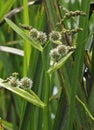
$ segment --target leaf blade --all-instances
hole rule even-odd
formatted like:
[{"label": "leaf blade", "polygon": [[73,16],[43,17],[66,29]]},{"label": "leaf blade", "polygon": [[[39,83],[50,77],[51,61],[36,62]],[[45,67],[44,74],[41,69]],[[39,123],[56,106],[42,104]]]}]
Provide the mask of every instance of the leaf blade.
[{"label": "leaf blade", "polygon": [[61,66],[65,65],[64,64],[72,54],[73,52],[74,51],[70,52],[63,58],[55,65],[49,68],[49,70],[47,71],[49,74],[56,70],[58,70]]},{"label": "leaf blade", "polygon": [[[40,99],[36,98],[37,97],[37,95],[35,96],[35,94],[32,95],[32,94],[20,88],[17,88],[17,87],[12,87],[12,86],[10,86],[8,83],[2,83],[3,80],[2,79],[0,79],[0,86],[10,91],[10,92],[12,92],[23,98],[24,99],[31,103],[34,105],[41,107],[41,108],[44,108],[45,106],[45,104]],[[34,92],[33,93],[34,93]]]},{"label": "leaf blade", "polygon": [[23,32],[25,31],[23,31],[14,23],[10,20],[6,18],[5,19],[5,20],[10,27],[19,35],[25,40],[29,41],[30,44],[35,48],[40,51],[44,51],[43,50],[42,46],[38,43],[37,43],[26,34]]},{"label": "leaf blade", "polygon": [[4,5],[0,12],[0,23],[2,21],[5,16],[11,8],[16,0],[8,0]]}]

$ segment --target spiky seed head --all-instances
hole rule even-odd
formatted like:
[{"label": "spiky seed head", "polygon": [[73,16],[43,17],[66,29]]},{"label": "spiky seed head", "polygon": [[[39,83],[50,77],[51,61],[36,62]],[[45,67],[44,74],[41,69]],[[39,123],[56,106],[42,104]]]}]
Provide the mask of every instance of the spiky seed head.
[{"label": "spiky seed head", "polygon": [[49,40],[54,43],[54,42],[59,41],[60,41],[62,37],[60,32],[56,31],[52,31],[49,35]]},{"label": "spiky seed head", "polygon": [[64,56],[68,53],[68,49],[66,45],[59,45],[57,48],[59,54],[63,56]]},{"label": "spiky seed head", "polygon": [[51,50],[49,54],[51,58],[55,58],[59,57],[59,54],[57,48],[55,48]]},{"label": "spiky seed head", "polygon": [[23,77],[20,82],[21,82],[22,86],[23,87],[30,88],[31,90],[32,86],[33,83],[31,79],[27,77]]},{"label": "spiky seed head", "polygon": [[38,38],[38,30],[34,28],[31,29],[29,34],[31,38],[36,39]]},{"label": "spiky seed head", "polygon": [[39,32],[38,35],[38,39],[41,43],[43,46],[47,40],[47,36],[46,33],[42,32]]}]

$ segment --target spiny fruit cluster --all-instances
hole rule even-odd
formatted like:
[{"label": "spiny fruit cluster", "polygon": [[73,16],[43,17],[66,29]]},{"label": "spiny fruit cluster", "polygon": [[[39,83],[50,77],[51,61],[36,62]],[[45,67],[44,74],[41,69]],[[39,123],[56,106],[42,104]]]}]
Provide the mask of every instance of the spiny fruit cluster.
[{"label": "spiny fruit cluster", "polygon": [[[65,28],[62,28],[64,29],[60,31],[62,32],[56,31],[54,31],[54,30],[49,33],[47,37],[47,34],[44,32],[38,31],[37,29],[32,27],[33,26],[27,26],[19,24],[23,27],[23,28],[29,30],[29,35],[32,39],[37,40],[40,42],[43,47],[47,41],[49,41],[56,44],[57,47],[51,50],[50,51],[49,55],[51,59],[52,62],[53,60],[53,64],[58,61],[67,54],[70,50],[74,50],[75,48],[76,47],[66,46],[65,44],[63,46],[62,42],[63,40],[63,43],[66,43],[67,42],[64,42],[63,35],[63,34],[67,34],[68,36],[72,36],[73,34],[78,33],[78,32],[83,30],[82,28],[78,28],[69,30]],[[67,13],[66,11],[65,15],[57,25],[61,25],[65,20],[71,18],[71,17],[75,17],[80,15],[85,16],[86,14],[82,11],[76,10],[78,11],[68,11],[67,9]]]},{"label": "spiny fruit cluster", "polygon": [[[56,43],[57,44],[61,42],[58,42],[62,40],[62,34],[67,34],[65,33],[70,34],[74,34],[80,32],[78,31],[82,31],[82,28],[78,28],[70,30],[64,29],[60,32],[58,31],[53,31],[49,33],[49,37],[48,40],[53,43]],[[41,32],[34,28],[32,28],[29,33],[30,37],[35,40],[39,40],[39,41],[43,46],[47,41],[47,34],[43,32]]]},{"label": "spiny fruit cluster", "polygon": [[40,45],[44,45],[45,44],[47,40],[47,36],[46,33],[36,30],[38,29],[32,28],[29,33],[30,37],[35,40],[37,40],[42,44]]},{"label": "spiny fruit cluster", "polygon": [[72,47],[61,44],[59,45],[55,48],[51,50],[50,51],[49,56],[50,54],[51,60],[50,65],[54,65],[54,63],[58,62],[61,58],[65,56],[69,51],[71,51],[75,50],[76,47],[74,46]]},{"label": "spiny fruit cluster", "polygon": [[56,61],[60,59],[61,57],[66,55],[67,54],[69,50],[69,46],[68,46],[61,44],[59,45],[55,48],[51,50],[50,51],[50,55],[51,59],[55,59]]},{"label": "spiny fruit cluster", "polygon": [[61,32],[57,31],[54,31],[54,30],[49,33],[47,37],[47,34],[45,32],[39,31],[35,28],[34,28],[31,26],[26,26],[22,24],[20,24],[22,28],[23,27],[25,29],[29,30],[29,35],[32,39],[37,40],[42,44],[40,45],[45,45],[45,44],[47,41],[48,40],[53,43],[54,43],[58,44],[60,40],[61,42],[62,38],[62,34],[66,34],[64,33],[70,34],[74,34],[80,32],[78,31],[82,31],[82,28],[78,28],[70,30],[68,30],[64,28]]},{"label": "spiny fruit cluster", "polygon": [[58,25],[62,24],[65,20],[73,17],[82,16],[86,16],[86,13],[82,11],[78,10],[74,11],[67,11],[64,16],[62,20],[61,18],[60,24],[59,22]]},{"label": "spiny fruit cluster", "polygon": [[27,88],[31,89],[32,87],[33,82],[32,81],[30,78],[26,77],[24,77],[19,80],[18,75],[18,73],[17,72],[13,72],[15,73],[11,73],[13,74],[5,80],[4,79],[3,83],[7,83],[8,82],[11,86],[15,87],[24,88],[22,89]]},{"label": "spiny fruit cluster", "polygon": [[[62,44],[63,39],[62,35],[63,37],[63,34],[69,34],[69,35],[77,33],[80,31],[82,31],[82,29],[81,28],[78,28],[70,30],[63,29],[61,32],[57,31],[53,31],[49,33],[49,41],[59,46],[57,46],[57,47],[51,50],[50,49],[49,55],[51,60],[50,64],[51,63],[50,65],[52,65],[56,62],[57,62],[68,53],[71,49],[71,48],[75,49],[75,47],[65,46],[67,45]],[[37,29],[33,28],[31,29],[29,34],[32,39],[36,40],[36,39],[40,41],[41,44],[42,42],[42,45],[46,45],[45,44],[47,40],[47,36],[46,33],[37,31]]]},{"label": "spiny fruit cluster", "polygon": [[[29,35],[32,39],[37,40],[42,44],[40,45],[43,45],[47,42],[47,34],[43,32],[39,31],[35,28],[32,28],[29,33]],[[57,43],[58,40],[59,42],[62,38],[62,36],[60,32],[56,31],[53,31],[49,33],[49,37],[48,40],[52,42],[53,43]]]}]

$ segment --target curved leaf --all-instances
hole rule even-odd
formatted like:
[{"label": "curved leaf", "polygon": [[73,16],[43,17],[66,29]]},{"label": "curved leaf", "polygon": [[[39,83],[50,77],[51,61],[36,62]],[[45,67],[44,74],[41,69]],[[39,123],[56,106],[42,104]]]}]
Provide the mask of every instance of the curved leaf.
[{"label": "curved leaf", "polygon": [[36,42],[32,39],[22,30],[14,23],[10,20],[6,18],[5,19],[5,20],[13,30],[25,40],[29,41],[29,42],[32,46],[40,51],[43,51],[43,49],[39,42],[37,40]]},{"label": "curved leaf", "polygon": [[24,56],[24,51],[19,49],[14,48],[5,46],[0,46],[0,51],[6,52],[14,54],[21,56]]},{"label": "curved leaf", "polygon": [[13,124],[4,120],[2,120],[2,124],[5,129],[9,130],[13,130]]},{"label": "curved leaf", "polygon": [[0,79],[0,87],[2,87],[16,94],[29,102],[33,104],[42,108],[46,107],[45,106],[45,105],[39,98],[31,89],[30,92],[28,91],[26,91],[20,88],[11,86],[10,87],[9,83],[3,83],[3,81],[4,80]]},{"label": "curved leaf", "polygon": [[57,70],[62,66],[64,65],[64,64],[72,54],[73,52],[74,51],[70,52],[65,56],[58,62],[54,65],[50,67],[48,71],[46,72],[51,73],[54,71]]}]

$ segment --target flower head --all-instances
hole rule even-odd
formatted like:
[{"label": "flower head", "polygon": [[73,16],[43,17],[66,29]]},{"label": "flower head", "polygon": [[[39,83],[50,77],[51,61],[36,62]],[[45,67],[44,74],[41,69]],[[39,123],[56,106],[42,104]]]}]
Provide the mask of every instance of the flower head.
[{"label": "flower head", "polygon": [[54,43],[54,42],[59,41],[60,41],[62,37],[60,32],[56,31],[52,31],[49,35],[49,40]]},{"label": "flower head", "polygon": [[38,38],[38,30],[34,28],[31,29],[29,34],[31,38],[36,39]]},{"label": "flower head", "polygon": [[47,37],[46,33],[42,32],[39,32],[38,35],[38,39],[41,43],[42,45],[47,41]]},{"label": "flower head", "polygon": [[55,48],[51,50],[49,54],[51,58],[56,58],[56,60],[58,56],[59,58],[59,54],[57,48]]},{"label": "flower head", "polygon": [[23,77],[20,82],[21,82],[22,86],[23,87],[30,88],[31,90],[32,86],[33,83],[31,79],[27,77]]},{"label": "flower head", "polygon": [[65,56],[68,52],[69,49],[68,48],[66,45],[58,45],[57,48],[59,54],[63,56]]}]

